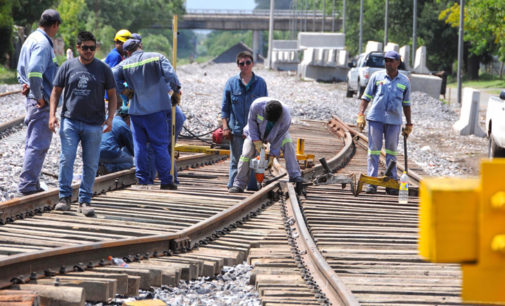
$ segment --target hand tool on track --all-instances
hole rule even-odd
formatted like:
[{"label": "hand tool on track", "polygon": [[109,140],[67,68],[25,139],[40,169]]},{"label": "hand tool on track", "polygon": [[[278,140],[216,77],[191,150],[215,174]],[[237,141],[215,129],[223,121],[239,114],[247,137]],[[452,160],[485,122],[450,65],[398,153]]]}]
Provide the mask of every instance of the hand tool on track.
[{"label": "hand tool on track", "polygon": [[[358,196],[361,191],[362,191],[364,184],[368,184],[377,186],[381,186],[387,188],[399,190],[399,184],[398,180],[393,179],[392,170],[396,164],[396,161],[391,161],[388,165],[386,169],[385,176],[381,177],[374,177],[362,174],[360,174],[356,190],[353,195]],[[404,156],[405,170],[407,173],[407,162],[408,158],[407,153],[407,137],[408,136],[404,135]],[[409,187],[409,195],[418,196],[418,187]]]},{"label": "hand tool on track", "polygon": [[313,185],[341,184],[343,189],[345,189],[346,185],[350,183],[351,189],[351,193],[352,191],[354,195],[355,185],[355,174],[345,175],[340,174],[338,175],[332,174],[330,169],[324,157],[319,159],[320,162],[324,170],[324,174],[317,176],[313,181]]}]

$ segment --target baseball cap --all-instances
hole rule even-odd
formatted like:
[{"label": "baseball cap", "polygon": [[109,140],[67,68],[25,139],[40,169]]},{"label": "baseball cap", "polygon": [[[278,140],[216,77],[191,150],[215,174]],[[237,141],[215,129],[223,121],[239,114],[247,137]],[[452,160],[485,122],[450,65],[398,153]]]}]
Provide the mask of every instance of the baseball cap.
[{"label": "baseball cap", "polygon": [[126,40],[123,45],[123,49],[127,51],[131,51],[135,49],[140,43],[140,41],[136,39],[133,39],[129,38],[131,39]]},{"label": "baseball cap", "polygon": [[142,40],[142,38],[140,34],[136,33],[132,33],[131,36],[132,39],[135,39],[139,41],[140,43]]},{"label": "baseball cap", "polygon": [[384,56],[384,58],[392,59],[401,61],[401,57],[396,51],[390,50],[392,51],[387,51]]}]

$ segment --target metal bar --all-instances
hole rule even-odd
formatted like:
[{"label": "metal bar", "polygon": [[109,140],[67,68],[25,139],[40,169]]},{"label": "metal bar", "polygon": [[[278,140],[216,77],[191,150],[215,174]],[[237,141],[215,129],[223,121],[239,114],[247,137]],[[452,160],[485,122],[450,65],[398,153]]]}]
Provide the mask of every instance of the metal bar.
[{"label": "metal bar", "polygon": [[384,29],[384,48],[385,48],[388,42],[388,16],[389,4],[389,0],[385,0],[385,12]]},{"label": "metal bar", "polygon": [[457,80],[458,84],[457,85],[457,101],[460,105],[462,102],[462,78],[463,56],[463,50],[464,28],[464,10],[465,2],[464,0],[460,0],[460,14],[459,19],[460,17],[459,27],[458,50],[458,59]]},{"label": "metal bar", "polygon": [[273,35],[274,19],[273,15],[274,9],[274,0],[270,0],[270,8],[269,23],[269,27],[268,46],[268,68],[271,69],[272,69],[272,43]]},{"label": "metal bar", "polygon": [[360,0],[360,5],[359,30],[359,52],[357,53],[361,54],[362,52],[362,43],[363,25],[363,0]]}]

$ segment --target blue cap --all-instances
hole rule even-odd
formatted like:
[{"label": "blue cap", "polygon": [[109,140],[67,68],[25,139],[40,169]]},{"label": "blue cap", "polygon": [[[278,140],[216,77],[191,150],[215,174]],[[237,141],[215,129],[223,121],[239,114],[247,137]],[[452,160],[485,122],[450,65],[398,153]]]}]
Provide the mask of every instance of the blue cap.
[{"label": "blue cap", "polygon": [[142,38],[140,34],[136,33],[132,33],[131,36],[132,39],[135,39],[139,41],[140,43],[142,40]]},{"label": "blue cap", "polygon": [[396,51],[390,50],[392,51],[387,51],[384,56],[384,58],[392,59],[396,60],[401,61],[401,57]]},{"label": "blue cap", "polygon": [[135,49],[140,43],[140,41],[136,39],[129,39],[125,41],[123,45],[123,49],[127,51],[131,51]]}]

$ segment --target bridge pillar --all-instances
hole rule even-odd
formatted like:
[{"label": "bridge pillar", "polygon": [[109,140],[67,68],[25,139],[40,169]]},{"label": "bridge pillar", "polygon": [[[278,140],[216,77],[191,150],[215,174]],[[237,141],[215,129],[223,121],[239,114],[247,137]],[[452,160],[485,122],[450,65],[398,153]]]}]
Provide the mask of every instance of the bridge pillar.
[{"label": "bridge pillar", "polygon": [[253,30],[252,45],[254,62],[257,62],[259,54],[260,55],[262,55],[263,45],[263,31],[257,30]]}]

